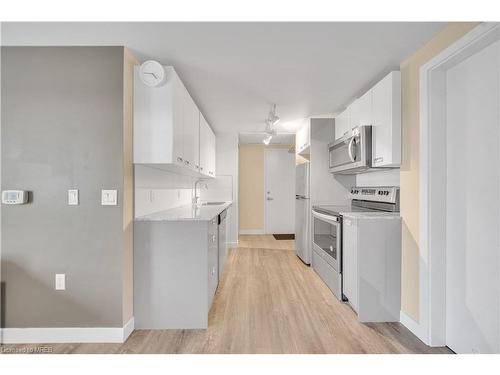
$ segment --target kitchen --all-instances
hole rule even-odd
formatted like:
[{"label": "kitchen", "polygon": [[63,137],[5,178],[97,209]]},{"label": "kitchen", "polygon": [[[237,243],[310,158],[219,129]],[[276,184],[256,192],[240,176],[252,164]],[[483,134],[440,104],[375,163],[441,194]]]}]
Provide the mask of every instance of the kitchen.
[{"label": "kitchen", "polygon": [[[399,321],[400,299],[401,225],[399,215],[399,186],[386,186],[400,164],[401,101],[399,72],[391,72],[335,118],[313,118],[306,120],[295,136],[296,155],[304,161],[297,166],[295,192],[285,193],[284,188],[294,184],[277,170],[295,167],[278,161],[267,169],[278,175],[278,180],[287,181],[278,191],[267,186],[267,201],[296,194],[295,225],[276,227],[266,233],[286,234],[288,228],[295,228],[295,250],[302,261],[314,269],[339,300],[348,301],[364,322],[376,321],[380,322]],[[134,231],[134,296],[135,326],[139,329],[184,329],[207,328],[209,311],[223,270],[227,252],[226,229],[221,226],[233,202],[232,194],[218,201],[200,201],[202,187],[210,191],[205,181],[215,178],[215,153],[216,137],[203,115],[197,108],[173,67],[165,67],[152,59],[134,68],[134,156],[136,187],[144,185],[145,168],[150,179],[168,180],[162,171],[195,178],[191,202],[186,205],[143,215],[137,215]],[[266,133],[258,139],[265,144],[277,136],[275,126],[280,120],[274,104],[266,120]],[[378,173],[378,182],[383,187],[364,186],[355,178],[361,173]],[[291,205],[290,200],[279,206],[277,221],[283,222],[292,216],[285,208]],[[143,213],[142,201],[136,200],[136,212]],[[375,289],[380,301],[369,301]],[[149,190],[148,201],[153,203],[155,191]],[[364,270],[379,264],[381,258],[383,263],[367,274]],[[368,250],[376,242],[381,244],[379,248]],[[379,238],[373,233],[383,233]],[[357,225],[350,230],[351,223]]]},{"label": "kitchen", "polygon": [[[488,24],[401,23],[312,25],[308,24],[156,24],[147,32],[137,24],[63,26],[77,33],[65,41],[57,25],[7,24],[2,51],[2,92],[7,93],[2,114],[5,140],[1,151],[8,160],[2,181],[3,221],[2,283],[8,286],[4,297],[2,338],[6,344],[49,342],[75,343],[77,352],[98,351],[97,342],[114,351],[188,353],[430,353],[473,352],[494,352],[497,338],[468,340],[463,337],[431,342],[426,324],[424,271],[427,264],[421,262],[419,220],[414,218],[422,181],[416,178],[420,154],[415,149],[420,129],[414,126],[418,106],[420,54],[430,54],[437,43],[443,51],[472,31],[496,27]],[[464,316],[460,298],[456,296],[457,311],[448,311],[449,335],[466,320],[469,332],[475,329]],[[458,119],[463,97],[450,95],[450,118]],[[326,53],[332,39],[323,33],[327,28],[330,35],[342,35],[343,41]],[[450,92],[468,76],[458,73],[448,82]],[[145,37],[152,30],[166,36],[167,44]],[[372,50],[374,39],[388,41],[385,50]],[[119,37],[128,42],[115,47],[102,44]],[[364,57],[363,63],[353,63],[351,48]],[[451,139],[449,152],[459,152],[459,141]],[[450,164],[450,176],[460,177],[457,166]],[[266,35],[274,35],[265,45],[260,42]],[[319,38],[317,46],[309,43],[311,37]],[[44,255],[32,255],[41,246]],[[43,36],[31,46],[35,34]],[[493,123],[491,114],[483,126]]]}]

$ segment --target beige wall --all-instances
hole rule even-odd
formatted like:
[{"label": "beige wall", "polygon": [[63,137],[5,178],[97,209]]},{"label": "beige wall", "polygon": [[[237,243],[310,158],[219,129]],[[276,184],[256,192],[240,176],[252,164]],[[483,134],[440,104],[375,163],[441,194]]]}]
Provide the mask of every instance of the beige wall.
[{"label": "beige wall", "polygon": [[133,69],[135,64],[139,64],[138,60],[126,49],[124,49],[124,63],[123,92],[124,96],[123,111],[123,171],[123,234],[124,238],[123,251],[123,295],[122,304],[123,324],[126,324],[133,316],[133,215],[133,135]]},{"label": "beige wall", "polygon": [[263,146],[257,145],[240,145],[239,154],[239,230],[263,230],[264,226],[264,150]]},{"label": "beige wall", "polygon": [[403,225],[402,242],[402,311],[417,322],[419,318],[419,246],[418,242],[419,232],[419,117],[419,71],[420,67],[443,50],[475,27],[478,23],[451,23],[424,46],[401,64],[402,106],[402,144],[403,151],[400,177],[401,189],[401,213]]},{"label": "beige wall", "polygon": [[285,148],[289,149],[292,145],[271,145],[267,146],[263,145],[248,144],[239,146],[239,230],[242,231],[263,231],[265,222],[264,199],[264,154],[266,149],[281,148]]}]

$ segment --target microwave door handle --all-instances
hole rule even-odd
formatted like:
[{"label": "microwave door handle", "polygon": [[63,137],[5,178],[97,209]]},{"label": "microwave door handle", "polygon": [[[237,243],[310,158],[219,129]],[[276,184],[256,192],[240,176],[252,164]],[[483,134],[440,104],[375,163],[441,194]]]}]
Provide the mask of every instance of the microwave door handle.
[{"label": "microwave door handle", "polygon": [[353,147],[355,140],[354,136],[350,141],[348,147],[348,155],[351,161],[353,162],[357,161],[355,159],[355,156],[353,156]]}]

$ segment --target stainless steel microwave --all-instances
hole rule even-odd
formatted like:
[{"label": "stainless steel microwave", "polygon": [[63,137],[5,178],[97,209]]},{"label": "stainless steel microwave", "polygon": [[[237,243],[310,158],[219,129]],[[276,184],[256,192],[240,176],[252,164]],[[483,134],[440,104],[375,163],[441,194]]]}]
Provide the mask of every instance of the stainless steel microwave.
[{"label": "stainless steel microwave", "polygon": [[353,129],[346,134],[341,138],[329,144],[329,169],[331,173],[346,174],[355,174],[365,171],[371,167],[371,162],[372,126],[361,126]]}]

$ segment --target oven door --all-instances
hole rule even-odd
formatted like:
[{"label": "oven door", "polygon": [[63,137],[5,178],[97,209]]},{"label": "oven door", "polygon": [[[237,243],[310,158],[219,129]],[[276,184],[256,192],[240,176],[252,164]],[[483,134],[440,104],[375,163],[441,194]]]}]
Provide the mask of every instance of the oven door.
[{"label": "oven door", "polygon": [[329,145],[329,169],[331,173],[352,174],[367,170],[371,167],[371,126],[362,126],[354,129],[343,137],[337,140]]},{"label": "oven door", "polygon": [[313,234],[312,238],[313,248],[317,253],[327,254],[324,258],[340,275],[341,271],[341,239],[342,233],[340,217],[332,216],[317,212],[313,210],[312,212],[313,220]]}]

